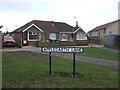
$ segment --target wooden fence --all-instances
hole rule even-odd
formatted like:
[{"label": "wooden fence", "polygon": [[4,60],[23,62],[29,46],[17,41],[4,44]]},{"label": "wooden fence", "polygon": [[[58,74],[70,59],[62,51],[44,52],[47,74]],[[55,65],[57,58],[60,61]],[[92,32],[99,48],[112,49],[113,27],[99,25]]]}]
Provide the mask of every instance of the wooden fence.
[{"label": "wooden fence", "polygon": [[105,46],[110,47],[116,48],[120,48],[120,35],[109,35],[105,36],[104,40]]}]

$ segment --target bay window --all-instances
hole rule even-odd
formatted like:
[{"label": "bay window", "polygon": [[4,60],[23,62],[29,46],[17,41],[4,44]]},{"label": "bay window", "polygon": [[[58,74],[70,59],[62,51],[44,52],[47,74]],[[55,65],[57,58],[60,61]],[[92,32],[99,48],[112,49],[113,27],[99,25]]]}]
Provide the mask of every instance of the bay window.
[{"label": "bay window", "polygon": [[76,40],[87,40],[87,38],[85,34],[86,33],[80,32],[75,33],[78,34],[76,36]]},{"label": "bay window", "polygon": [[61,37],[61,41],[67,41],[68,39],[67,34],[62,34]]},{"label": "bay window", "polygon": [[29,40],[34,41],[35,40],[36,42],[37,38],[37,32],[28,32],[28,40],[31,41]]},{"label": "bay window", "polygon": [[49,38],[49,39],[54,40],[56,40],[56,34],[54,33],[50,33]]}]

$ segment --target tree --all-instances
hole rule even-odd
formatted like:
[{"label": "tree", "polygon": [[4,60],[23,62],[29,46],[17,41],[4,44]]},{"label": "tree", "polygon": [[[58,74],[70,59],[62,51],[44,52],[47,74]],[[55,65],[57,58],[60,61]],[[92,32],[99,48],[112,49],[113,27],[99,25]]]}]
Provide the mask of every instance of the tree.
[{"label": "tree", "polygon": [[1,24],[0,29],[3,27]]}]

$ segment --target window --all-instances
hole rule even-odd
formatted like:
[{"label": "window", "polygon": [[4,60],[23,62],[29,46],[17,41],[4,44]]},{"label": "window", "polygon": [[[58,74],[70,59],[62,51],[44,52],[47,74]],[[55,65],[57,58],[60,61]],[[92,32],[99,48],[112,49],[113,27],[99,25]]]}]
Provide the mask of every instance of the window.
[{"label": "window", "polygon": [[61,41],[67,41],[67,34],[62,34]]},{"label": "window", "polygon": [[49,38],[49,39],[54,40],[56,40],[56,34],[54,33],[50,33]]},{"label": "window", "polygon": [[104,33],[106,33],[106,29],[104,27],[103,32]]},{"label": "window", "polygon": [[4,40],[13,40],[13,37],[9,36],[4,36]]},{"label": "window", "polygon": [[37,32],[28,32],[28,40],[37,40]]},{"label": "window", "polygon": [[85,34],[86,33],[80,32],[78,32],[76,38],[76,40],[86,40],[87,38]]}]

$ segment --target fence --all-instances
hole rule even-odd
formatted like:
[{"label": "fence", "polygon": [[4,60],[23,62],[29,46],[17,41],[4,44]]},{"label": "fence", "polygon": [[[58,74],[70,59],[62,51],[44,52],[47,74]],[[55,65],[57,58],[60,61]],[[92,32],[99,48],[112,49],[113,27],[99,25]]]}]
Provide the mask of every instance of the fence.
[{"label": "fence", "polygon": [[89,38],[89,43],[100,45],[100,40],[98,39],[91,38],[90,40]]},{"label": "fence", "polygon": [[107,35],[106,37],[105,35],[104,42],[105,46],[115,48],[120,48],[120,35]]}]

